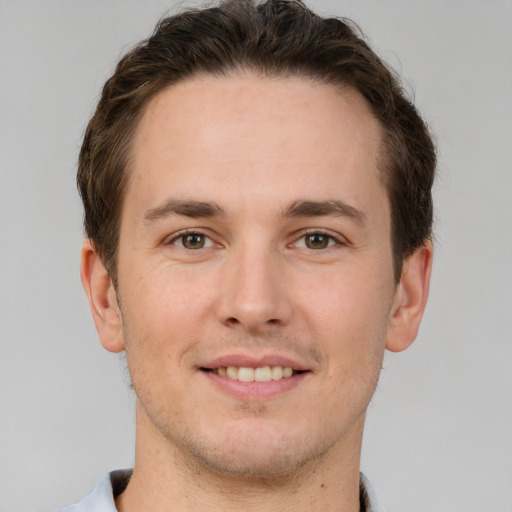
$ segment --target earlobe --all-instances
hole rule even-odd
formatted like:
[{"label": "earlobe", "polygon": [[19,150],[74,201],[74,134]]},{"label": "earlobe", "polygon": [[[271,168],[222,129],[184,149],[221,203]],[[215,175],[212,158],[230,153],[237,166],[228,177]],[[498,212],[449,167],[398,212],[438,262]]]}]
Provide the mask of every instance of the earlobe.
[{"label": "earlobe", "polygon": [[121,313],[112,281],[95,250],[91,240],[85,239],[82,246],[80,271],[82,284],[88,298],[95,325],[101,342],[105,349],[112,352],[120,352],[124,350],[124,344]]},{"label": "earlobe", "polygon": [[386,348],[391,351],[398,352],[404,350],[411,345],[418,333],[419,327],[428,298],[433,256],[433,248],[431,242],[427,241],[424,245],[415,251],[408,259],[404,261],[401,279],[397,288],[390,316],[386,341]]}]

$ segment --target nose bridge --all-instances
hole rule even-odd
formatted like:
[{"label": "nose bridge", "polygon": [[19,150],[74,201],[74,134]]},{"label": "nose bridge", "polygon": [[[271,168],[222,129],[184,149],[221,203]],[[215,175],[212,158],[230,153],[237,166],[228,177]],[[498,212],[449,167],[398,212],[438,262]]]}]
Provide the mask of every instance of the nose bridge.
[{"label": "nose bridge", "polygon": [[223,323],[233,326],[242,326],[248,330],[257,330],[265,326],[278,324],[283,325],[289,322],[291,310],[286,291],[284,280],[282,258],[278,251],[273,250],[270,244],[246,242],[233,248],[225,266],[221,287],[219,310],[220,319]]}]

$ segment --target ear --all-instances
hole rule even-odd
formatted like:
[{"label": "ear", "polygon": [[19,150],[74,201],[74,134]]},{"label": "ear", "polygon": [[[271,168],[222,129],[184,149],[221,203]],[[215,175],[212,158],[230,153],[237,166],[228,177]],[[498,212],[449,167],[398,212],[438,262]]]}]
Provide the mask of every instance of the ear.
[{"label": "ear", "polygon": [[386,349],[395,352],[399,352],[409,347],[416,338],[428,298],[433,256],[433,248],[431,242],[427,241],[404,262],[400,282],[395,293],[386,340]]},{"label": "ear", "polygon": [[91,240],[85,239],[82,246],[80,271],[82,284],[87,295],[95,324],[101,343],[105,349],[111,352],[120,352],[124,350],[124,344],[121,313],[112,281],[95,250]]}]

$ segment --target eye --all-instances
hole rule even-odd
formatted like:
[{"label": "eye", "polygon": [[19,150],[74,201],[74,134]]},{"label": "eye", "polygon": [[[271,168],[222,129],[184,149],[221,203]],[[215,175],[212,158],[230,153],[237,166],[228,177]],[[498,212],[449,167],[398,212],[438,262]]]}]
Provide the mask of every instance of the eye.
[{"label": "eye", "polygon": [[208,237],[202,233],[192,232],[186,232],[188,233],[183,233],[177,236],[170,241],[171,244],[179,246],[189,250],[196,250],[205,248],[209,247],[213,245],[213,241]]},{"label": "eye", "polygon": [[313,232],[307,234],[303,236],[295,242],[294,246],[298,247],[316,250],[325,249],[340,243],[339,241],[332,236],[322,232]]}]

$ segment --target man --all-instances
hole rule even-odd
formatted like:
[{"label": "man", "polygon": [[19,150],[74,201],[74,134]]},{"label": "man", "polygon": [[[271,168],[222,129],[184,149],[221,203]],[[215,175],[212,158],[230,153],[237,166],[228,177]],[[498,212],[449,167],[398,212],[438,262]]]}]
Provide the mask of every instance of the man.
[{"label": "man", "polygon": [[125,351],[136,397],[136,450],[134,470],[107,474],[92,494],[66,511],[205,510],[377,511],[381,509],[359,466],[365,412],[376,386],[384,350],[401,351],[414,341],[427,300],[431,265],[432,185],[436,155],[427,128],[391,73],[346,21],[319,18],[298,1],[271,0],[261,3],[230,1],[209,9],[189,11],[161,21],[153,36],[123,58],[104,88],[98,107],[88,126],[80,156],[78,181],[85,209],[86,238],[82,251],[81,275],[102,345],[111,352]]}]

